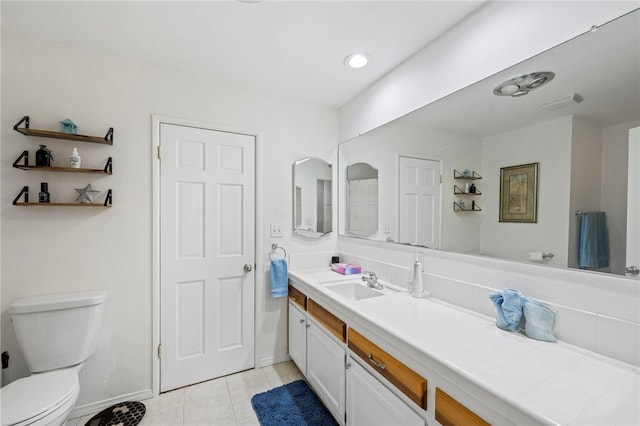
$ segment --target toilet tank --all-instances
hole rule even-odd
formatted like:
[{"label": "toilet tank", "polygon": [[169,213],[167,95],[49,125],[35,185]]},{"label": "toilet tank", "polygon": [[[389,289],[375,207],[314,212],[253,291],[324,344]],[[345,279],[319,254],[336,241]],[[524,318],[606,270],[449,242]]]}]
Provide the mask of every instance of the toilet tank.
[{"label": "toilet tank", "polygon": [[104,308],[107,297],[107,291],[83,291],[85,292],[62,293],[22,298],[12,304],[10,310],[11,318],[18,342],[30,371],[34,373],[69,367],[82,363],[88,359],[95,350],[103,320]]}]

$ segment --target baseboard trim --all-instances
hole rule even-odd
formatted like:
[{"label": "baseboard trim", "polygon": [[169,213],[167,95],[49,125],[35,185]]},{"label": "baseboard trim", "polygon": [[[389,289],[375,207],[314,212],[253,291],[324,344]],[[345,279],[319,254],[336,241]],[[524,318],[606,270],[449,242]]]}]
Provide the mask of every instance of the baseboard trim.
[{"label": "baseboard trim", "polygon": [[150,388],[136,392],[93,403],[75,407],[70,414],[69,419],[76,419],[91,414],[96,414],[104,409],[121,402],[130,401],[140,401],[154,397]]},{"label": "baseboard trim", "polygon": [[291,359],[288,354],[283,354],[276,356],[272,357],[264,358],[258,361],[258,363],[255,368],[261,368],[284,362],[291,360]]}]

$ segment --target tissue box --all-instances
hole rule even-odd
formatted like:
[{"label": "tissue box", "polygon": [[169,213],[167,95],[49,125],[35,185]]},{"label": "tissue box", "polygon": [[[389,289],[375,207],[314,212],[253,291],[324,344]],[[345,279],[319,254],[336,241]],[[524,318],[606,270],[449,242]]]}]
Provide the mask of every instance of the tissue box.
[{"label": "tissue box", "polygon": [[336,272],[345,275],[357,274],[361,273],[362,269],[361,266],[354,265],[345,263],[335,263],[331,265],[331,269]]}]

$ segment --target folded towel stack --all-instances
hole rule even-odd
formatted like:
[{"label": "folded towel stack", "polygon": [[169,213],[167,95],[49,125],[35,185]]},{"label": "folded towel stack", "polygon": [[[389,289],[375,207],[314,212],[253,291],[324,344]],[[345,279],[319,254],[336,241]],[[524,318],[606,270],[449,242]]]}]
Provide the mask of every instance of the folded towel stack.
[{"label": "folded towel stack", "polygon": [[520,323],[524,316],[524,332],[529,337],[538,340],[552,342],[558,341],[554,335],[555,321],[556,323],[555,313],[548,305],[528,298],[522,295],[518,290],[506,288],[503,291],[489,295],[494,305],[496,313],[496,323],[499,328],[509,331],[516,331],[520,329]]}]

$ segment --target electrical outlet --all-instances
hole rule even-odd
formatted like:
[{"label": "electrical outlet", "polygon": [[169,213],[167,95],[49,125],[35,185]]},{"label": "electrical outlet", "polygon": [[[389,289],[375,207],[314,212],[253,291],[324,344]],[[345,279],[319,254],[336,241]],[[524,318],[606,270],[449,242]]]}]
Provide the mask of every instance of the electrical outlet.
[{"label": "electrical outlet", "polygon": [[270,227],[270,237],[275,238],[279,238],[283,237],[282,232],[282,225],[280,224],[271,224]]}]

